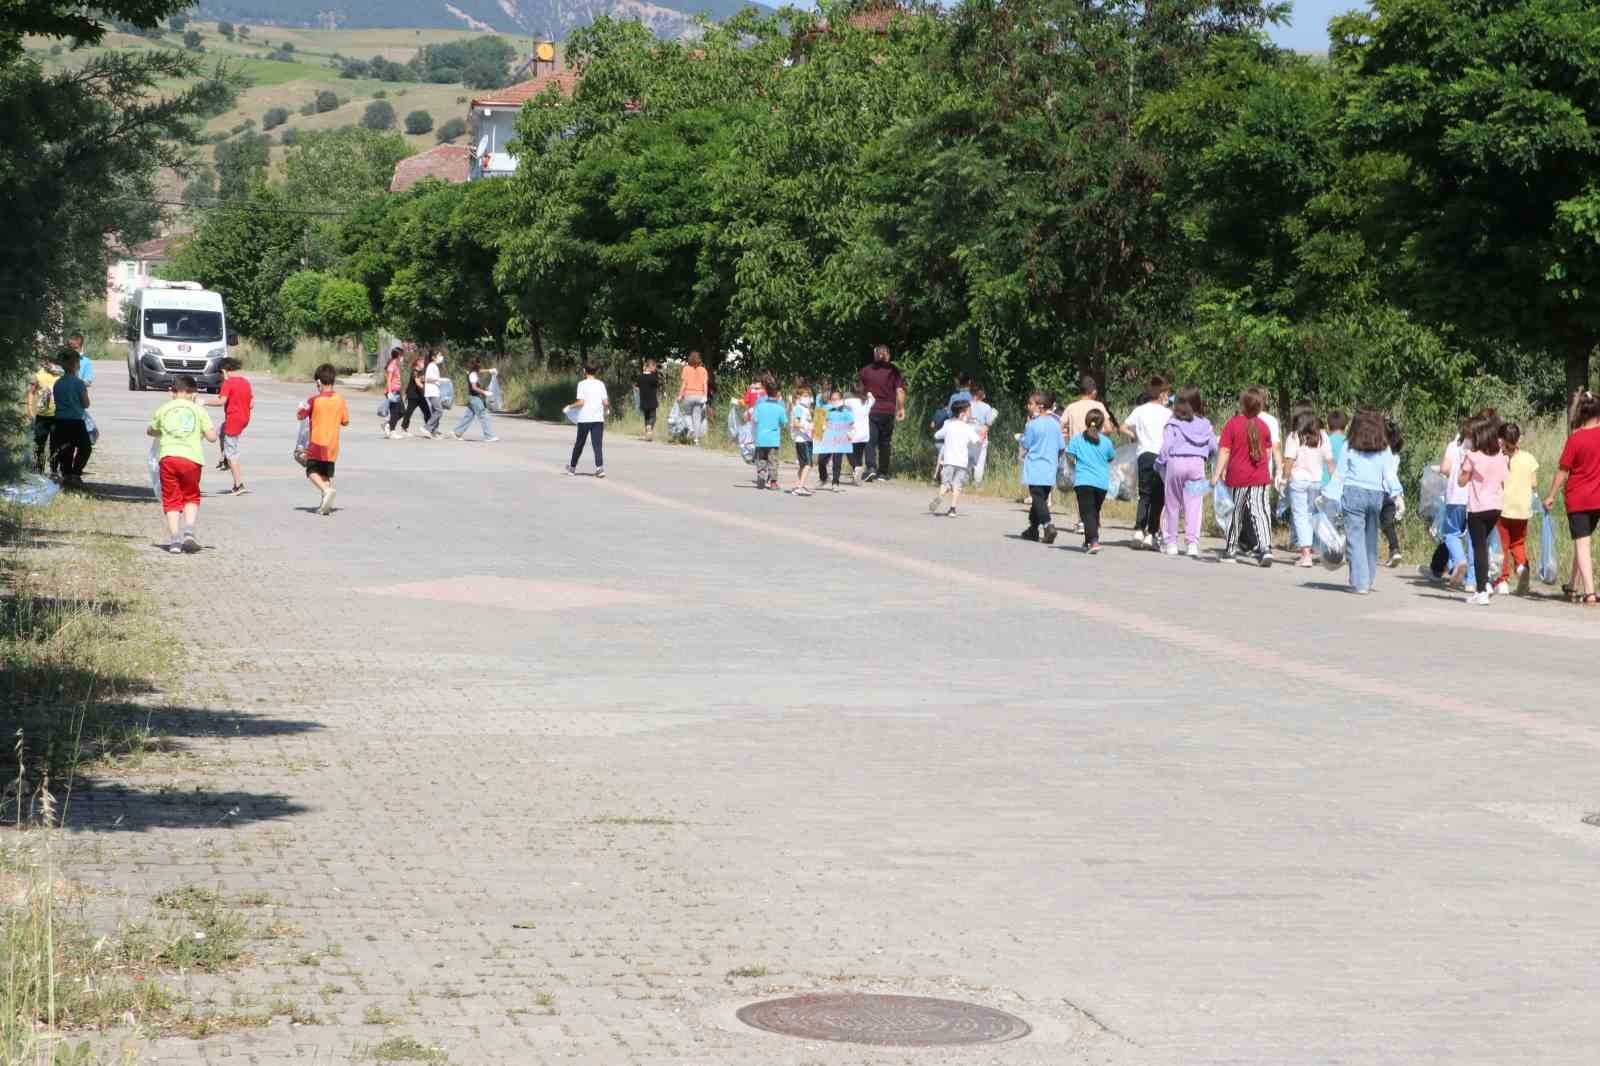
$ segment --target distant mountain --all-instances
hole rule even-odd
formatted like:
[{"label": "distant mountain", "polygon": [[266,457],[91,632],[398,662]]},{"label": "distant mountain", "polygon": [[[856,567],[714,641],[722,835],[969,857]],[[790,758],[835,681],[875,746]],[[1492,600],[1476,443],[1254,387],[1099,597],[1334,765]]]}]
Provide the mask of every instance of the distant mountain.
[{"label": "distant mountain", "polygon": [[257,26],[313,27],[347,29],[388,27],[476,29],[562,41],[572,29],[585,25],[602,15],[640,20],[660,37],[676,37],[690,29],[693,16],[702,12],[715,20],[725,19],[746,6],[766,7],[737,0],[200,0],[192,13],[198,18],[225,20]]}]

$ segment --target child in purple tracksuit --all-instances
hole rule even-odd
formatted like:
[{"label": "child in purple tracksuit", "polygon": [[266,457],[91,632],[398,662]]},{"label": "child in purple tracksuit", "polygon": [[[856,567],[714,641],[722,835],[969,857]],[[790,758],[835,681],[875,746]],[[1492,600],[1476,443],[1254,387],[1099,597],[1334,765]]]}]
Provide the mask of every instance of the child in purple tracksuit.
[{"label": "child in purple tracksuit", "polygon": [[1211,424],[1204,415],[1205,407],[1199,389],[1191,384],[1179,389],[1171,418],[1164,428],[1162,446],[1157,459],[1165,471],[1165,554],[1177,556],[1178,517],[1182,510],[1188,556],[1199,557],[1198,543],[1204,494],[1188,492],[1189,483],[1206,478],[1206,462],[1216,451],[1216,437]]}]

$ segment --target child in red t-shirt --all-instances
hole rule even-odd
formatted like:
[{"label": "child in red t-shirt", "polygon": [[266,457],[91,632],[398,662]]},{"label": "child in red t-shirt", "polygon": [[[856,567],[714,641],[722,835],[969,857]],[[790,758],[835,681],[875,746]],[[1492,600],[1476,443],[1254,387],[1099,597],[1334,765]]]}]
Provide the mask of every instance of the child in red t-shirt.
[{"label": "child in red t-shirt", "polygon": [[1574,550],[1574,558],[1570,589],[1573,600],[1588,606],[1596,606],[1592,558],[1590,554],[1592,536],[1600,524],[1600,399],[1585,390],[1577,400],[1571,420],[1573,429],[1563,449],[1550,491],[1544,502],[1547,511],[1553,509],[1555,498],[1565,490],[1565,504]]},{"label": "child in red t-shirt", "polygon": [[1216,468],[1211,480],[1213,486],[1220,480],[1234,493],[1235,505],[1223,556],[1244,563],[1253,560],[1262,568],[1272,565],[1268,490],[1271,480],[1272,443],[1270,429],[1260,417],[1262,401],[1253,390],[1246,390],[1240,397],[1239,413],[1226,423],[1220,437]]},{"label": "child in red t-shirt", "polygon": [[242,366],[238,359],[230,357],[222,361],[222,381],[217,396],[204,400],[205,406],[223,406],[224,419],[219,438],[221,458],[217,468],[231,472],[234,484],[226,494],[241,495],[247,492],[242,478],[238,456],[239,440],[249,423],[253,406],[253,390],[249,381],[238,373]]}]

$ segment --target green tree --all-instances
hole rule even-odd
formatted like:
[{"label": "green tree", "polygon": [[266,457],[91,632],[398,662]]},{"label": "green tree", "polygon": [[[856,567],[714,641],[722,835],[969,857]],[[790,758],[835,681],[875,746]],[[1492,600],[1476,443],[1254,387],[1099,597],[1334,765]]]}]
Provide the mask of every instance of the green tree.
[{"label": "green tree", "polygon": [[223,294],[231,321],[238,331],[257,340],[276,353],[289,351],[297,336],[294,323],[284,317],[277,297],[287,278],[302,268],[309,233],[306,216],[295,210],[299,206],[274,187],[257,184],[244,202],[206,212],[195,232],[176,249],[164,272],[168,276],[195,280]]},{"label": "green tree", "polygon": [[447,120],[439,126],[436,132],[436,143],[452,143],[466,133],[466,124],[464,120],[458,117],[454,117]]},{"label": "green tree", "polygon": [[337,211],[346,210],[364,198],[383,193],[388,187],[398,162],[413,151],[400,134],[378,132],[362,127],[350,127],[342,130],[309,133],[301,136],[283,161],[283,181],[285,190],[295,203],[312,210]]},{"label": "green tree", "polygon": [[360,334],[371,326],[373,318],[366,289],[355,281],[337,277],[329,277],[319,290],[316,304],[319,334],[330,339],[353,337],[360,352]]},{"label": "green tree", "polygon": [[282,125],[288,121],[290,115],[286,107],[273,107],[264,112],[261,122],[261,129],[270,130]]},{"label": "green tree", "polygon": [[215,161],[219,179],[219,196],[226,200],[243,199],[251,188],[264,180],[270,157],[271,139],[264,133],[247,132],[231,140],[218,144],[215,150]]},{"label": "green tree", "polygon": [[222,20],[218,24],[218,33],[231,42],[235,36],[235,27],[230,21]]},{"label": "green tree", "polygon": [[418,109],[407,114],[404,121],[405,132],[410,135],[417,135],[424,134],[432,130],[434,124],[432,116],[428,111]]},{"label": "green tree", "polygon": [[1380,186],[1380,202],[1356,227],[1376,253],[1396,263],[1392,291],[1429,320],[1451,326],[1478,343],[1529,343],[1561,355],[1569,387],[1589,382],[1591,353],[1600,334],[1600,97],[1600,5],[1563,0],[1377,0],[1371,11],[1334,20],[1331,58],[1340,74],[1340,120],[1353,162],[1366,154],[1391,155],[1403,165]]},{"label": "green tree", "polygon": [[186,49],[197,52],[204,51],[203,40],[202,36],[197,30],[190,30],[184,33],[183,41]]},{"label": "green tree", "polygon": [[316,113],[324,113],[337,109],[340,105],[340,101],[336,93],[331,90],[322,90],[317,93],[312,105]]},{"label": "green tree", "polygon": [[[39,337],[60,337],[63,310],[104,291],[109,242],[114,235],[129,244],[155,234],[159,178],[164,167],[187,174],[200,114],[232,96],[228,81],[204,73],[195,58],[172,51],[92,54],[73,70],[48,75],[34,61],[7,56],[6,35],[0,36],[0,195],[8,206],[6,254],[0,261],[0,290],[7,294],[0,315],[0,381],[13,381],[31,358]],[[6,14],[7,30],[23,18],[39,30],[59,36],[80,32],[84,40],[97,37],[100,23],[80,21],[80,9],[29,7]],[[132,10],[115,5],[124,15],[136,15],[150,25],[173,6],[155,6]]]},{"label": "green tree", "polygon": [[406,336],[429,342],[446,340],[468,345],[490,342],[502,348],[512,310],[495,284],[496,236],[504,224],[511,190],[507,181],[489,181],[458,184],[424,181],[404,196],[387,198],[381,202],[386,219],[370,216],[359,223],[368,240],[385,242],[383,247],[355,247],[345,272],[363,272],[368,286],[381,286],[382,319]]},{"label": "green tree", "polygon": [[329,274],[314,270],[299,270],[287,276],[277,294],[276,309],[283,326],[296,336],[320,333],[320,313],[318,299],[323,287],[329,279]]},{"label": "green tree", "polygon": [[382,131],[393,129],[396,120],[395,109],[387,100],[376,100],[368,104],[362,119],[362,125],[369,130]]}]

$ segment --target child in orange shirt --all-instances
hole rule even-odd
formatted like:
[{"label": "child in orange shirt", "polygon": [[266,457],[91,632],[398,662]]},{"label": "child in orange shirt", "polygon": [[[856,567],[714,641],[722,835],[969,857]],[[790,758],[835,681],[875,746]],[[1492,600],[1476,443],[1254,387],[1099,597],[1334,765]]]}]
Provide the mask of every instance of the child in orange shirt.
[{"label": "child in orange shirt", "polygon": [[297,418],[310,421],[309,443],[306,449],[306,476],[322,495],[318,513],[325,516],[331,513],[336,493],[332,482],[340,446],[341,428],[349,424],[348,408],[344,399],[332,391],[337,373],[331,364],[323,363],[313,375],[319,386],[318,394],[303,402],[297,412]]}]

